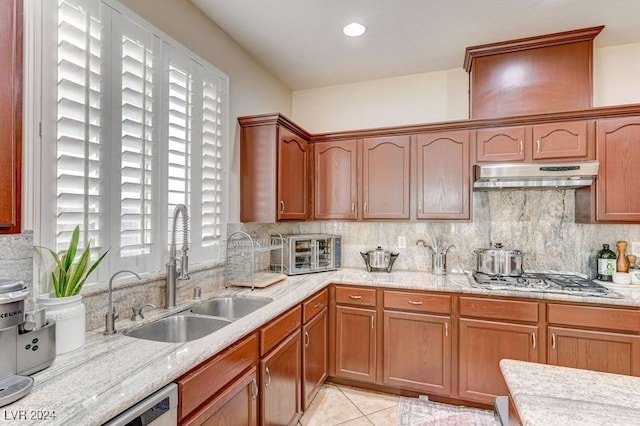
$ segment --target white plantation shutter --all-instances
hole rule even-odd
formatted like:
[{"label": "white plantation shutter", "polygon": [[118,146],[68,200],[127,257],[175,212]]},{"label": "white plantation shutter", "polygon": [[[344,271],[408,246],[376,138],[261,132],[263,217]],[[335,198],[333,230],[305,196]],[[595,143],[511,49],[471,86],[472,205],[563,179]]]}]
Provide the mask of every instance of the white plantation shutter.
[{"label": "white plantation shutter", "polygon": [[56,214],[56,251],[66,248],[76,225],[80,224],[82,247],[91,242],[93,258],[105,247],[105,185],[104,178],[105,168],[104,93],[105,89],[104,74],[104,22],[99,3],[84,1],[69,2],[62,0],[58,2],[57,38],[56,125]]},{"label": "white plantation shutter", "polygon": [[[120,113],[120,142],[118,171],[121,181],[119,197],[120,205],[119,241],[120,241],[120,258],[133,258],[136,266],[141,266],[144,256],[152,255],[153,246],[158,240],[154,235],[160,215],[155,206],[159,184],[157,175],[159,146],[159,138],[156,129],[159,122],[158,117],[159,77],[157,55],[159,41],[150,33],[122,16],[113,26],[119,30],[114,32],[114,52],[118,47],[120,89],[119,94],[120,102],[113,104]],[[122,262],[130,266],[131,262]]]},{"label": "white plantation shutter", "polygon": [[190,215],[190,263],[221,259],[220,244],[225,235],[226,165],[225,148],[228,137],[228,77],[113,0],[53,0],[42,2],[43,38],[42,105],[42,229],[39,241],[47,247],[66,248],[73,228],[79,223],[84,246],[91,240],[94,259],[106,250],[112,249],[97,278],[103,280],[122,267],[144,272],[163,270],[166,259],[170,218],[176,204],[187,204]]},{"label": "white plantation shutter", "polygon": [[202,155],[201,180],[202,184],[201,217],[201,234],[202,246],[208,247],[218,243],[222,236],[223,214],[222,210],[224,169],[223,156],[223,124],[224,82],[221,78],[213,80],[205,79],[202,83],[203,87],[202,138]]}]

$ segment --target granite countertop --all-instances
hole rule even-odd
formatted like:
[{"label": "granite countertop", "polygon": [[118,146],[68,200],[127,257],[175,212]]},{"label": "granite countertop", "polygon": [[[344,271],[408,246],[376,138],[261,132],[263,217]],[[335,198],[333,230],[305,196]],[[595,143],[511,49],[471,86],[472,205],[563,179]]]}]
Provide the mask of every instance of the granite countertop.
[{"label": "granite countertop", "polygon": [[[134,323],[125,319],[117,322],[118,335],[104,336],[101,329],[87,333],[85,345],[80,349],[58,356],[51,367],[33,375],[36,384],[30,394],[15,403],[0,408],[0,419],[11,420],[11,424],[35,424],[43,421],[30,420],[30,414],[55,413],[55,417],[48,420],[47,425],[66,425],[70,424],[99,425],[176,379],[194,367],[331,283],[352,284],[395,288],[503,296],[525,297],[550,300],[634,306],[640,306],[640,290],[631,290],[621,299],[610,299],[515,291],[492,291],[471,287],[467,274],[453,274],[438,276],[422,272],[369,273],[362,269],[342,269],[338,271],[289,277],[282,282],[264,289],[255,290],[231,288],[204,295],[208,298],[232,295],[273,298],[273,302],[258,310],[205,337],[186,343],[166,343],[143,340],[124,336],[121,332],[186,309],[190,305],[183,305],[171,310],[157,309],[145,314],[145,321]],[[17,413],[26,413],[28,420],[14,420]]]},{"label": "granite countertop", "polygon": [[554,424],[566,426],[577,425],[640,425],[640,399],[637,395],[640,384],[640,377],[628,376],[505,359],[500,362],[501,369],[519,416],[525,426],[546,426]]}]

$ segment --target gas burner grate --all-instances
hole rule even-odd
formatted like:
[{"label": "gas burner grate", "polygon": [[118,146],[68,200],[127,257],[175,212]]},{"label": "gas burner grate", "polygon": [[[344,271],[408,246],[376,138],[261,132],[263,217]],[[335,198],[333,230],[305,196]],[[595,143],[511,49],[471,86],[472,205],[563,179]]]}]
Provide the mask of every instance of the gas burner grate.
[{"label": "gas burner grate", "polygon": [[470,280],[472,286],[494,290],[507,290],[534,291],[587,296],[618,298],[621,297],[618,293],[612,291],[590,279],[577,275],[568,274],[546,273],[526,273],[518,277],[490,275],[474,271]]}]

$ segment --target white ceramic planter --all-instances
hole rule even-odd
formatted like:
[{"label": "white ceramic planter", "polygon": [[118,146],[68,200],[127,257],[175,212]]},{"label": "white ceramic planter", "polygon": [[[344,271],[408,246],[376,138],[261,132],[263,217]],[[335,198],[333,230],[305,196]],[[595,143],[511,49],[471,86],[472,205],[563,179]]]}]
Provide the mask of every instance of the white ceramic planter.
[{"label": "white ceramic planter", "polygon": [[51,319],[56,321],[56,354],[58,355],[69,352],[81,347],[84,343],[85,339],[85,316],[86,312],[81,295],[60,298],[56,298],[54,294],[43,294],[36,297],[41,306],[45,307],[47,320]]}]

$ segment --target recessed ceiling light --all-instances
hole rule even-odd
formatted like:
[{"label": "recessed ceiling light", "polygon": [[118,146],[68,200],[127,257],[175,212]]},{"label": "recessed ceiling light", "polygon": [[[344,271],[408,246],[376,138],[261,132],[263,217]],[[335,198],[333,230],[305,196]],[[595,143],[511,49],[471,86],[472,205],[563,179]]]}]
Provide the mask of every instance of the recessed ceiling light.
[{"label": "recessed ceiling light", "polygon": [[363,25],[359,23],[354,22],[347,25],[343,28],[343,33],[348,36],[351,37],[357,37],[363,35],[366,31],[366,27]]}]

